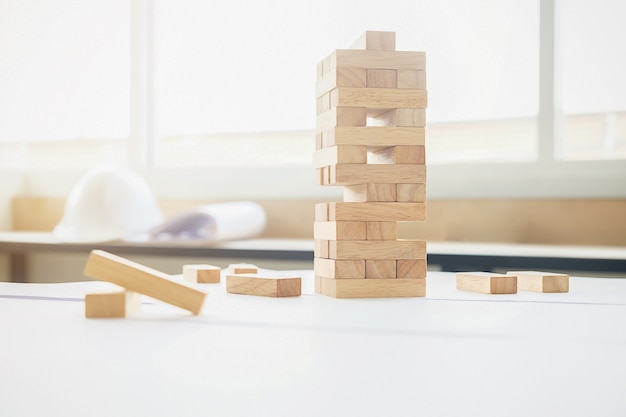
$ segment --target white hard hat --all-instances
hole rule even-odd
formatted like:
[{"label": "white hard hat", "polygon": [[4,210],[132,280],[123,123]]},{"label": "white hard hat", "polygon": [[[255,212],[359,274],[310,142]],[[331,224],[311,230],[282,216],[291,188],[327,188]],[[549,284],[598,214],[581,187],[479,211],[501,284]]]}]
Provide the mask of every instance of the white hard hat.
[{"label": "white hard hat", "polygon": [[128,240],[141,240],[145,238],[149,229],[163,222],[163,216],[156,200],[144,180],[131,170],[123,167],[101,166],[86,173],[77,183],[72,190],[66,202],[63,218],[53,231],[55,237],[61,241],[68,242],[102,242],[121,239]]}]

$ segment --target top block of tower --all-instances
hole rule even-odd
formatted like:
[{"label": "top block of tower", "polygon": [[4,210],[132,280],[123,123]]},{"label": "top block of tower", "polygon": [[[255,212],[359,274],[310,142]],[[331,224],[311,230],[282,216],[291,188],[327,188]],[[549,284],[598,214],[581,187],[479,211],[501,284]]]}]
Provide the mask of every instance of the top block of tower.
[{"label": "top block of tower", "polygon": [[395,32],[371,31],[367,31],[349,47],[352,49],[379,50],[395,51],[396,47],[396,36]]}]

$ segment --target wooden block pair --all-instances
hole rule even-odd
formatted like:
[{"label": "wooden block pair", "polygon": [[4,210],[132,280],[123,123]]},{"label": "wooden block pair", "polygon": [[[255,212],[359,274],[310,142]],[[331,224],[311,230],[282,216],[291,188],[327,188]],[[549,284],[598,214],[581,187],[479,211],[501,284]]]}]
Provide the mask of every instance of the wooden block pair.
[{"label": "wooden block pair", "polygon": [[482,272],[461,272],[456,274],[456,287],[460,290],[490,294],[515,294],[519,290],[550,293],[560,293],[569,291],[569,275],[563,274],[535,271],[508,271],[507,274],[503,274]]}]

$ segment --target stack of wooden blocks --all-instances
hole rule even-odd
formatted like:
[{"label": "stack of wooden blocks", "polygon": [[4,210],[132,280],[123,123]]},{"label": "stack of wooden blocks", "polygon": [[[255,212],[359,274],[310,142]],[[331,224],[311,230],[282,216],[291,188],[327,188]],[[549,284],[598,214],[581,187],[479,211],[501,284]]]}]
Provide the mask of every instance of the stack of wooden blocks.
[{"label": "stack of wooden blocks", "polygon": [[396,51],[395,32],[367,32],[349,49],[335,51],[318,65],[316,91],[317,104],[316,145],[313,160],[321,185],[344,186],[343,201],[317,204],[314,223],[315,257],[314,264],[316,292],[339,298],[426,296],[426,241],[398,239],[398,222],[424,221],[426,214],[425,111],[427,105],[425,52]]}]

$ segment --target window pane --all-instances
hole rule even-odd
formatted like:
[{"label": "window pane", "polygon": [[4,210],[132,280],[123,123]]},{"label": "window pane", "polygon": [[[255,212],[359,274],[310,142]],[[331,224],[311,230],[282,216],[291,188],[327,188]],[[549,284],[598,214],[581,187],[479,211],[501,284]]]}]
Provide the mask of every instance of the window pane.
[{"label": "window pane", "polygon": [[[301,138],[312,143],[315,120],[314,91],[316,64],[334,50],[347,47],[365,30],[391,30],[397,32],[397,49],[427,51],[428,66],[430,162],[500,160],[526,160],[534,158],[536,146],[535,119],[538,106],[538,1],[494,0],[421,1],[387,0],[381,8],[381,1],[361,0],[340,1],[324,0],[242,2],[238,1],[216,3],[199,0],[157,1],[156,95],[159,142],[157,159],[161,165],[180,165],[181,153],[174,162],[168,149],[188,147],[184,164],[201,165],[205,153],[195,153],[194,141],[209,143],[208,134],[228,132],[299,131],[311,129],[311,136]],[[257,163],[269,162],[282,145],[256,156]],[[307,153],[311,148],[301,145],[296,148]]]},{"label": "window pane", "polygon": [[600,0],[592,2],[580,0],[568,0],[560,3],[559,9],[561,13],[562,79],[563,108],[565,113],[565,131],[562,156],[566,159],[626,159],[626,55],[623,44],[626,39],[626,3],[622,0]]},{"label": "window pane", "polygon": [[[40,166],[85,166],[93,160],[122,159],[123,141],[113,141],[119,149],[111,153],[81,153],[87,139],[119,139],[128,136],[129,114],[129,6],[125,0],[92,0],[87,2],[79,0],[2,0],[0,4],[0,140],[4,152],[0,153],[0,166],[9,166],[19,163],[30,163]],[[51,141],[60,144],[59,148],[50,148]]]}]

